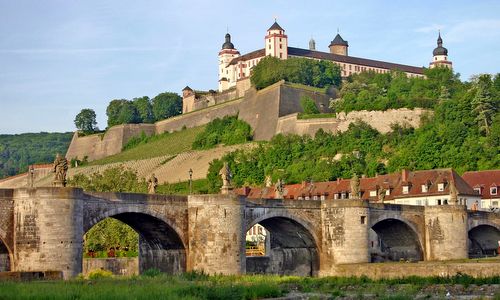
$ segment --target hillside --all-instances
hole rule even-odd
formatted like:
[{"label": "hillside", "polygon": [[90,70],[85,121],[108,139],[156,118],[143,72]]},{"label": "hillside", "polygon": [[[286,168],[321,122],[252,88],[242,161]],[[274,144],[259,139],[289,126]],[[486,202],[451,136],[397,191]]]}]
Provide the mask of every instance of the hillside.
[{"label": "hillside", "polygon": [[170,133],[166,133],[148,138],[149,137],[140,137],[134,140],[131,140],[128,145],[136,142],[137,146],[131,148],[120,153],[101,159],[90,162],[89,165],[102,165],[112,163],[123,162],[133,160],[139,160],[156,157],[174,155],[190,150],[197,135],[204,130],[204,126],[200,126]]},{"label": "hillside", "polygon": [[35,164],[52,163],[57,153],[65,154],[67,150],[72,137],[73,133],[69,132],[65,133],[52,133],[42,132],[40,133],[29,133],[10,135],[0,135],[0,178],[11,176],[23,172],[27,171],[29,164]]}]

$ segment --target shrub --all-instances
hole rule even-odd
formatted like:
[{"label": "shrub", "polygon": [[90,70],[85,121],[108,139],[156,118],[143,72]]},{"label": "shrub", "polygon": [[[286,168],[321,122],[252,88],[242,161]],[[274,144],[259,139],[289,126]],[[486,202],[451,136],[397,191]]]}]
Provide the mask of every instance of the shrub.
[{"label": "shrub", "polygon": [[300,100],[300,104],[304,114],[319,114],[320,112],[315,103],[314,100],[309,97],[306,96],[302,96]]},{"label": "shrub", "polygon": [[91,280],[100,279],[111,278],[113,277],[113,273],[110,271],[102,269],[98,269],[100,270],[94,270],[88,273],[86,277],[88,278],[86,279],[93,279]]},{"label": "shrub", "polygon": [[244,143],[252,139],[251,126],[244,121],[238,120],[237,116],[227,116],[221,119],[218,118],[207,124],[205,130],[197,135],[193,144],[193,149],[208,149],[220,144],[230,145]]}]

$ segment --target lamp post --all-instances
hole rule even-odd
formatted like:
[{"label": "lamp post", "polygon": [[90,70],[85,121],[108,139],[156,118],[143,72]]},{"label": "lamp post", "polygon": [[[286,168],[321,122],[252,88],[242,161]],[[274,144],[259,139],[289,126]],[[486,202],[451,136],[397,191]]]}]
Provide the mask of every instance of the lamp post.
[{"label": "lamp post", "polygon": [[188,172],[189,172],[189,193],[192,194],[192,178],[193,170],[190,168]]}]

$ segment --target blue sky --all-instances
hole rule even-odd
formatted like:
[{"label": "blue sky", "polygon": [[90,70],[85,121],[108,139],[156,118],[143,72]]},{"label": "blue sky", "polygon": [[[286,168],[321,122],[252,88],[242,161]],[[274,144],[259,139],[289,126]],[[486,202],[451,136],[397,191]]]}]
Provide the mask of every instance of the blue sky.
[{"label": "blue sky", "polygon": [[96,110],[99,128],[106,128],[105,106],[113,99],[153,96],[165,91],[179,92],[186,85],[196,89],[217,89],[217,55],[228,27],[236,47],[242,53],[262,48],[266,29],[273,23],[275,16],[288,35],[290,46],[307,48],[309,39],[313,35],[318,50],[325,51],[339,28],[343,38],[349,41],[349,55],[418,66],[427,66],[432,56],[432,51],[436,44],[437,30],[441,29],[442,35],[455,69],[466,81],[472,74],[500,72],[500,1],[295,1],[290,0],[208,1],[171,0],[167,1],[53,0],[0,0],[0,134],[48,131],[74,131],[74,116],[84,107]]}]

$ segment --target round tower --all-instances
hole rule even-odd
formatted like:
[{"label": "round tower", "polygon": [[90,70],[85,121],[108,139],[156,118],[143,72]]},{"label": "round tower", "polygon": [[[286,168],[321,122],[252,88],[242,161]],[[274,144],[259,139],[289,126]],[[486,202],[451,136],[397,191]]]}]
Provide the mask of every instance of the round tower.
[{"label": "round tower", "polygon": [[236,84],[236,68],[234,65],[230,65],[230,62],[235,58],[240,56],[240,53],[235,48],[231,40],[231,36],[228,32],[225,36],[225,41],[222,45],[221,49],[218,55],[219,61],[219,71],[218,69],[219,77],[219,91],[223,91]]},{"label": "round tower", "polygon": [[285,30],[275,21],[273,25],[268,29],[265,38],[265,56],[273,56],[282,59],[288,59],[288,44],[287,35],[285,35]]},{"label": "round tower", "polygon": [[331,42],[329,46],[330,52],[330,53],[335,54],[347,56],[348,54],[348,42],[343,39],[338,32],[335,37]]},{"label": "round tower", "polygon": [[437,46],[433,51],[433,59],[431,63],[430,64],[430,68],[439,67],[437,66],[452,68],[452,62],[448,60],[448,50],[444,47],[442,46],[443,42],[439,31],[438,36],[437,42]]}]

